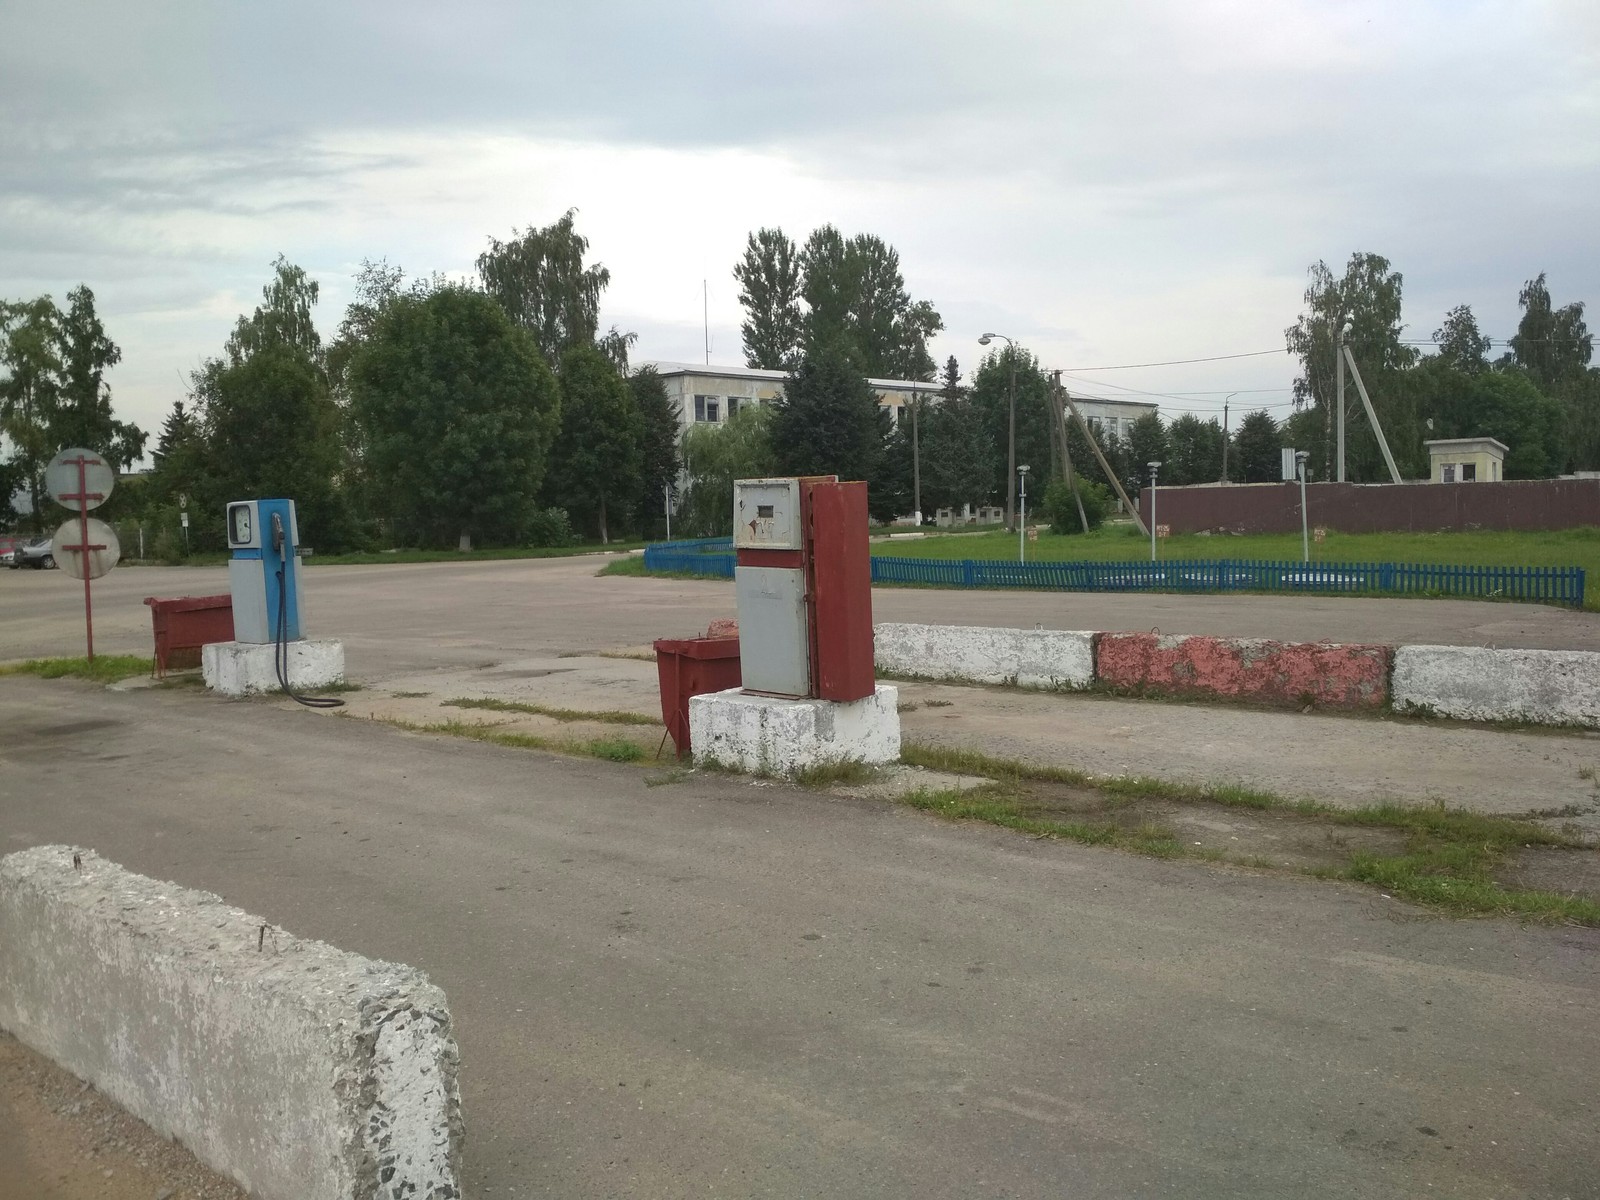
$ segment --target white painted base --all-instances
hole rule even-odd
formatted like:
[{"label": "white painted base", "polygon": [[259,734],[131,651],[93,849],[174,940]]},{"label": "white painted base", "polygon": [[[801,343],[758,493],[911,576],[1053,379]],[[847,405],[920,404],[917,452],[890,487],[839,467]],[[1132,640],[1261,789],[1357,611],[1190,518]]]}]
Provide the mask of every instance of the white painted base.
[{"label": "white painted base", "polygon": [[1398,711],[1421,710],[1459,719],[1482,721],[1511,720],[1540,724],[1600,727],[1600,653],[1454,646],[1401,646],[1395,652],[1391,688],[1392,703]]},{"label": "white painted base", "polygon": [[[271,643],[224,642],[202,646],[202,676],[207,687],[223,694],[237,697],[281,690],[275,666],[275,645]],[[297,691],[312,690],[344,681],[344,654],[342,642],[335,640],[298,640],[287,643],[287,676],[291,687]]]},{"label": "white painted base", "polygon": [[690,698],[690,729],[695,761],[751,773],[790,775],[806,768],[851,760],[877,766],[899,760],[901,743],[897,687],[878,684],[873,696],[850,702],[786,699],[749,695],[737,688]]}]

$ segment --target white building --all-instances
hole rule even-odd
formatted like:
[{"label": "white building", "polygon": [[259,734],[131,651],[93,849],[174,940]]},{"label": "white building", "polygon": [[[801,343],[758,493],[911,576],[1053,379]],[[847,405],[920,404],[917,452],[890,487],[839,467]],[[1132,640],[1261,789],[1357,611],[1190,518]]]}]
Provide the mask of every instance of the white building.
[{"label": "white building", "polygon": [[[644,365],[653,367],[664,382],[669,397],[678,403],[681,422],[685,429],[697,424],[723,423],[743,406],[770,404],[781,396],[788,372],[753,368],[671,362],[651,362]],[[1136,418],[1159,410],[1155,403],[1130,401],[1074,398],[1078,409],[1095,429],[1126,438]],[[939,383],[886,379],[867,379],[869,384],[897,424],[907,403],[919,394],[936,403],[942,394]]]}]

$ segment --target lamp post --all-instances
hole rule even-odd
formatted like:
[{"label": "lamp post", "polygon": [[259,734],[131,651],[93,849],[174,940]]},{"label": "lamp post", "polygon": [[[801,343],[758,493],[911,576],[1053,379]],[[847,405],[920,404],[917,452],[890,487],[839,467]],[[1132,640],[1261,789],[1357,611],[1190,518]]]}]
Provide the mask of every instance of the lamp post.
[{"label": "lamp post", "polygon": [[1156,505],[1157,477],[1158,471],[1162,464],[1159,460],[1147,463],[1150,473],[1151,499],[1150,522],[1151,546],[1151,562],[1157,561]]},{"label": "lamp post", "polygon": [[1239,392],[1234,392],[1225,397],[1223,430],[1224,438],[1222,450],[1222,462],[1221,483],[1226,484],[1228,480],[1229,434],[1229,401]]},{"label": "lamp post", "polygon": [[1015,441],[1015,404],[1016,362],[1014,342],[1005,335],[986,331],[979,339],[979,344],[986,346],[995,338],[1007,341],[1010,366],[1008,397],[1008,449],[1007,472],[1008,484],[1006,518],[1008,528],[1015,523],[1016,448]]},{"label": "lamp post", "polygon": [[1025,562],[1026,506],[1026,477],[1030,467],[1021,464],[1017,469],[1020,487],[1020,518],[1018,522],[1019,548],[1019,563]]}]

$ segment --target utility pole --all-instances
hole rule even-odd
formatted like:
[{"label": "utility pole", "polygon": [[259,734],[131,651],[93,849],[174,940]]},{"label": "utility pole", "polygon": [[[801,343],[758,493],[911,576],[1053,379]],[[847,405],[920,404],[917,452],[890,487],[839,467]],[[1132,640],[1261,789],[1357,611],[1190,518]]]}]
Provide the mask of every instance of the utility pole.
[{"label": "utility pole", "polygon": [[1060,450],[1065,478],[1074,498],[1083,532],[1088,533],[1089,529],[1071,457],[1065,414],[1065,407],[1062,397],[1061,372],[1058,368],[1052,372],[1051,416],[1054,429],[1060,441]]},{"label": "utility pole", "polygon": [[1224,441],[1222,452],[1222,466],[1221,483],[1226,484],[1228,480],[1228,467],[1230,432],[1229,427],[1229,402],[1235,393],[1231,393],[1225,398],[1224,409],[1224,423],[1223,427]]},{"label": "utility pole", "polygon": [[1008,336],[995,333],[984,333],[979,340],[979,345],[988,345],[992,339],[998,338],[1007,342],[1010,368],[1008,396],[1008,457],[1007,464],[1008,482],[1006,516],[1006,525],[1008,530],[1015,528],[1016,472],[1016,415],[1015,406],[1016,358],[1014,342]]},{"label": "utility pole", "polygon": [[1336,332],[1336,481],[1342,483],[1346,481],[1345,414],[1345,355],[1346,351],[1344,339],[1348,328],[1348,317],[1340,321]]},{"label": "utility pole", "polygon": [[1069,391],[1063,390],[1061,394],[1067,406],[1071,411],[1106,477],[1142,534],[1148,535],[1150,531],[1146,526],[1136,506],[1130,500],[1122,484],[1107,461],[1094,436],[1092,431],[1072,400]]},{"label": "utility pole", "polygon": [[913,467],[914,515],[918,529],[922,524],[922,512],[920,488],[920,458],[918,416],[921,399],[920,394],[913,391],[910,403],[913,440]]},{"label": "utility pole", "polygon": [[1151,544],[1151,560],[1153,564],[1157,560],[1157,535],[1156,514],[1157,480],[1158,471],[1162,464],[1158,459],[1147,464],[1150,472],[1151,510],[1150,534]]},{"label": "utility pole", "polygon": [[[1402,481],[1382,428],[1352,353],[1347,345],[1342,346],[1343,357],[1348,363],[1369,420],[1393,482],[1398,484]],[[1340,473],[1342,481],[1343,471],[1342,404],[1341,402]]]}]

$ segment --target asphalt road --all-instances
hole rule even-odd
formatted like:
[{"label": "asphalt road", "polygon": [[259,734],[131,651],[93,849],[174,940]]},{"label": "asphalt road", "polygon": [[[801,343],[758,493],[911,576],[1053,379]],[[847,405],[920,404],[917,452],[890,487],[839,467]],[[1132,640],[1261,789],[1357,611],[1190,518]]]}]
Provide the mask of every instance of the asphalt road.
[{"label": "asphalt road", "polygon": [[[731,583],[595,576],[604,560],[583,558],[355,567],[311,567],[304,576],[307,635],[344,639],[351,677],[371,682],[401,671],[648,643],[657,637],[693,635],[714,618],[735,615]],[[1130,595],[994,592],[885,588],[874,590],[875,619],[932,623],[1073,629],[1146,630],[1313,641],[1487,645],[1600,650],[1600,615],[1545,606],[1467,601],[1317,597]],[[82,587],[63,572],[0,571],[0,659],[83,653]],[[119,568],[95,585],[96,645],[101,652],[150,654],[152,641],[146,596],[201,595],[228,591],[225,568],[140,568]]]},{"label": "asphalt road", "polygon": [[115,693],[70,681],[0,678],[0,847],[80,842],[135,870],[210,890],[295,932],[424,968],[446,989],[460,1028],[469,1196],[1585,1197],[1598,1195],[1596,1065],[1600,1060],[1600,931],[1425,918],[1368,890],[1168,863],[940,822],[909,810],[713,776],[650,787],[643,769],[538,755],[170,689]]}]

